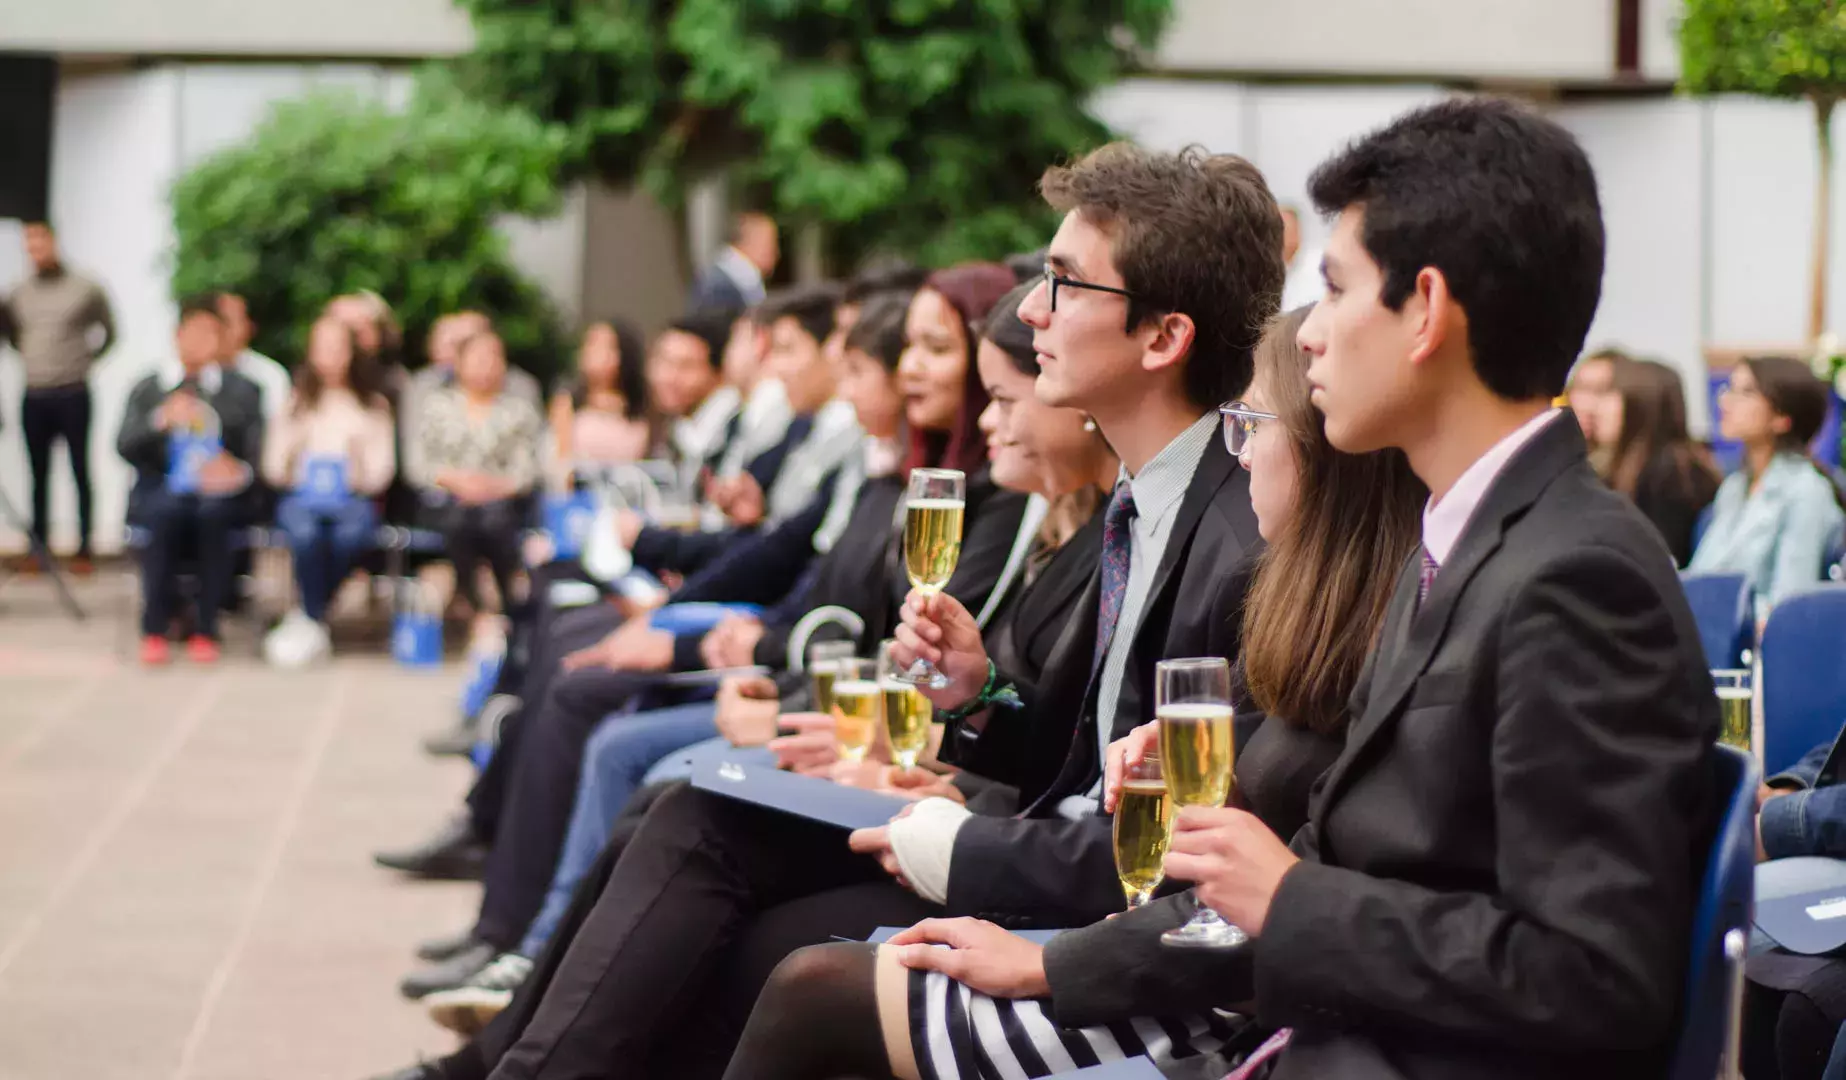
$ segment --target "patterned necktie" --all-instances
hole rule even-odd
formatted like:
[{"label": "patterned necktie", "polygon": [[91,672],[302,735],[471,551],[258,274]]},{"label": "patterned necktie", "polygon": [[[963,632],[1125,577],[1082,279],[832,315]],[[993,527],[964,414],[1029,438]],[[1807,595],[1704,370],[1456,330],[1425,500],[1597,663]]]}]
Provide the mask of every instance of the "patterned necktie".
[{"label": "patterned necktie", "polygon": [[1091,673],[1099,671],[1108,648],[1124,603],[1131,563],[1131,524],[1136,514],[1130,483],[1122,482],[1117,485],[1105,512],[1100,565],[1101,585],[1096,642]]},{"label": "patterned necktie", "polygon": [[1427,598],[1440,569],[1439,565],[1425,548],[1421,550],[1422,561],[1420,575],[1418,597],[1418,605],[1419,609]]}]

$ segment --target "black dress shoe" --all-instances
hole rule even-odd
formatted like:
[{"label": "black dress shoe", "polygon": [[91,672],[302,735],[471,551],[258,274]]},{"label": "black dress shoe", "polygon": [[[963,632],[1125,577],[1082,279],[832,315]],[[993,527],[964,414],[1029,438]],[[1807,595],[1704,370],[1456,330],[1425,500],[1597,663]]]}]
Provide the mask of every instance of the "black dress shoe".
[{"label": "black dress shoe", "polygon": [[471,928],[450,936],[432,939],[419,943],[415,950],[416,957],[423,961],[433,963],[447,960],[458,954],[476,942]]},{"label": "black dress shoe", "polygon": [[476,837],[467,813],[462,813],[452,818],[429,840],[415,848],[375,853],[374,860],[380,866],[427,878],[449,880],[480,880],[483,875],[487,852],[487,846]]},{"label": "black dress shoe", "polygon": [[439,991],[454,989],[466,982],[493,961],[500,950],[485,941],[477,941],[444,961],[429,966],[412,973],[401,982],[400,989],[405,996],[414,1000]]}]

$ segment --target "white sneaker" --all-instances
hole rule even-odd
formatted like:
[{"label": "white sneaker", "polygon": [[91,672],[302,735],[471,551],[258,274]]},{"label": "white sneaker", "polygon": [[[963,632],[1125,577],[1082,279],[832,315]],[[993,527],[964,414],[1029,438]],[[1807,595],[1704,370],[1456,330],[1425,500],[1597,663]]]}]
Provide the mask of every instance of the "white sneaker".
[{"label": "white sneaker", "polygon": [[297,609],[290,612],[264,639],[264,655],[273,666],[289,669],[299,669],[324,659],[330,652],[330,638],[326,626],[307,617],[304,612]]},{"label": "white sneaker", "polygon": [[533,965],[530,959],[514,953],[504,953],[457,988],[428,995],[423,1000],[432,1019],[440,1026],[464,1036],[471,1036],[482,1029],[507,1007],[515,991],[530,975]]}]

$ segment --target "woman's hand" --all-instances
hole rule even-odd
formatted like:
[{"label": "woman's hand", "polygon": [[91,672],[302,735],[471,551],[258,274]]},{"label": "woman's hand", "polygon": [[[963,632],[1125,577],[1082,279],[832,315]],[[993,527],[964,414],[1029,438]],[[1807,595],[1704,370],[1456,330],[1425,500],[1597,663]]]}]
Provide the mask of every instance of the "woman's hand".
[{"label": "woman's hand", "polygon": [[931,662],[950,679],[950,685],[940,691],[921,685],[918,689],[936,706],[950,710],[970,702],[986,684],[989,662],[978,622],[956,598],[943,593],[931,594],[912,589],[901,611],[901,621],[894,632],[893,658],[906,668],[920,658]]},{"label": "woman's hand", "polygon": [[1246,811],[1230,808],[1185,807],[1175,817],[1170,844],[1163,864],[1167,878],[1194,882],[1199,900],[1254,937],[1260,936],[1275,895],[1286,873],[1300,860],[1262,821]]},{"label": "woman's hand", "polygon": [[790,713],[779,716],[779,727],[791,729],[793,733],[776,738],[767,744],[776,758],[778,767],[806,775],[827,776],[839,758],[833,716],[821,713]]},{"label": "woman's hand", "polygon": [[1134,729],[1126,736],[1109,744],[1106,751],[1103,809],[1112,814],[1118,804],[1127,767],[1140,764],[1158,746],[1158,722],[1150,722]]},{"label": "woman's hand", "polygon": [[732,614],[725,617],[705,635],[700,644],[700,655],[710,669],[719,669],[749,666],[754,660],[754,649],[765,633],[761,621],[751,616]]},{"label": "woman's hand", "polygon": [[776,737],[779,705],[775,683],[770,679],[730,677],[723,680],[716,696],[715,723],[720,734],[735,747],[750,747],[765,745]]},{"label": "woman's hand", "polygon": [[929,919],[893,936],[887,944],[896,951],[899,962],[908,969],[939,972],[975,990],[995,997],[1013,999],[1049,996],[1050,990],[1043,957],[1043,947],[1009,932],[992,923],[971,918]]}]

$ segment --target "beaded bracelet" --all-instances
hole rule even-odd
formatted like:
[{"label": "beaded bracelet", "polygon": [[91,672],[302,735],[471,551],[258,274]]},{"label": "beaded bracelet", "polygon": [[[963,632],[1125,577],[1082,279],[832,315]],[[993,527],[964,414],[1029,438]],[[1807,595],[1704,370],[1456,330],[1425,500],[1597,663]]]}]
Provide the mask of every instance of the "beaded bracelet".
[{"label": "beaded bracelet", "polygon": [[985,710],[995,704],[1020,704],[1017,692],[1011,684],[1000,684],[999,674],[995,663],[990,659],[988,665],[988,674],[982,689],[973,699],[954,709],[938,710],[938,719],[946,723],[958,722]]}]

